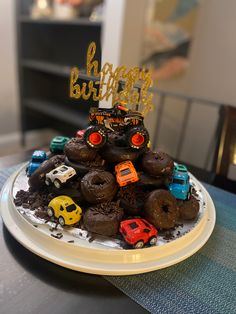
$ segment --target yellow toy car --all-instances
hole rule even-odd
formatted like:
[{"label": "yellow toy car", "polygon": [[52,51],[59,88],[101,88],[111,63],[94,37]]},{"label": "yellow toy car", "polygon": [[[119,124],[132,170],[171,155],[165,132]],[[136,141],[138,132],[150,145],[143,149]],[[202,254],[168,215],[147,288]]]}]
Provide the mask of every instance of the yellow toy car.
[{"label": "yellow toy car", "polygon": [[58,221],[61,226],[68,225],[72,225],[80,221],[82,214],[82,210],[70,197],[63,195],[56,197],[52,199],[48,205],[48,208],[47,213],[49,217],[53,217],[58,218]]}]

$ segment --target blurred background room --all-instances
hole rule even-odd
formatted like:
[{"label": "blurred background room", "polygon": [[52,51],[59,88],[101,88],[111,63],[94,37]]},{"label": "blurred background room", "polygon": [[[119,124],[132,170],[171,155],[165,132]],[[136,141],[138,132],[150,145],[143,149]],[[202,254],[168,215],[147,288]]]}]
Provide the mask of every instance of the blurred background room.
[{"label": "blurred background room", "polygon": [[91,80],[86,73],[86,58],[88,45],[92,40],[97,44],[96,58],[102,64],[107,61],[117,66],[123,64],[130,67],[136,65],[150,70],[153,78],[154,110],[146,116],[146,125],[150,131],[152,148],[164,150],[177,160],[187,164],[189,168],[199,179],[231,191],[236,192],[236,43],[234,39],[236,2],[232,0],[224,1],[218,0],[27,0],[0,0],[0,34],[1,38],[0,59],[1,78],[0,91],[0,157],[29,152],[36,148],[45,147],[55,135],[73,136],[76,131],[86,127],[89,108],[99,104],[94,101],[77,101],[69,98],[69,81],[71,67],[76,66],[84,70],[80,77],[81,83]]}]

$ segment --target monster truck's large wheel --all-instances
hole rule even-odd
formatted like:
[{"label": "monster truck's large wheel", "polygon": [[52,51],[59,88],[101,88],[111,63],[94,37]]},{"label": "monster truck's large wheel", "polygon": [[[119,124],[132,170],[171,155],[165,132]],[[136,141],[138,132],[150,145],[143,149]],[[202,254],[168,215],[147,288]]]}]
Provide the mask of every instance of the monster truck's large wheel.
[{"label": "monster truck's large wheel", "polygon": [[148,132],[145,128],[141,127],[134,127],[129,130],[127,134],[127,140],[130,146],[131,147],[135,149],[140,149],[147,146],[149,140],[149,136]]},{"label": "monster truck's large wheel", "polygon": [[96,148],[100,148],[106,143],[107,139],[106,131],[102,128],[98,126],[91,126],[87,128],[84,134],[84,139],[86,143],[89,147]]}]

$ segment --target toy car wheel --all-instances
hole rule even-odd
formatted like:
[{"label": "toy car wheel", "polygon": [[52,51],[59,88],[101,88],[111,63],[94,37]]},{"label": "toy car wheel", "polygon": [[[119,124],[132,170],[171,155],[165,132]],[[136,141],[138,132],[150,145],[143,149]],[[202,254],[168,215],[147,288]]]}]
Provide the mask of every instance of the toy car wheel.
[{"label": "toy car wheel", "polygon": [[54,186],[59,189],[60,187],[61,189],[61,182],[57,179],[55,179],[54,182]]},{"label": "toy car wheel", "polygon": [[84,134],[84,139],[86,143],[89,147],[96,148],[100,148],[106,143],[107,139],[106,131],[102,128],[98,126],[89,126],[86,130]]},{"label": "toy car wheel", "polygon": [[138,249],[143,248],[144,244],[144,241],[141,240],[137,242],[134,246],[135,249]]},{"label": "toy car wheel", "polygon": [[189,200],[191,196],[192,192],[192,187],[191,185],[189,191],[187,195],[187,200]]},{"label": "toy car wheel", "polygon": [[157,237],[154,236],[149,239],[149,244],[151,245],[155,245],[157,242]]},{"label": "toy car wheel", "polygon": [[59,224],[62,226],[66,225],[65,224],[65,221],[63,217],[61,215],[58,219]]},{"label": "toy car wheel", "polygon": [[47,179],[46,178],[45,183],[48,187],[50,185],[50,181],[51,180]]},{"label": "toy car wheel", "polygon": [[127,134],[127,139],[129,146],[135,149],[140,149],[146,146],[148,146],[147,145],[149,141],[149,136],[148,132],[145,128],[141,127],[134,127],[129,130]]},{"label": "toy car wheel", "polygon": [[187,195],[187,200],[189,200],[191,196],[191,192],[189,191]]},{"label": "toy car wheel", "polygon": [[54,216],[54,212],[53,208],[49,207],[48,206],[47,213],[49,217],[53,217]]}]

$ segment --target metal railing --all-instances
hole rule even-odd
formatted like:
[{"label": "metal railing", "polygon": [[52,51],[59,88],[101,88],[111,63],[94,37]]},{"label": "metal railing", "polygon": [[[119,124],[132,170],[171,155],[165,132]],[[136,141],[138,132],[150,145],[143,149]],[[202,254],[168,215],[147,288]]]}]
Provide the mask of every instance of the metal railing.
[{"label": "metal railing", "polygon": [[[157,118],[155,123],[155,127],[154,136],[152,140],[152,146],[155,150],[159,144],[160,140],[159,136],[161,128],[162,121],[164,114],[164,110],[167,100],[171,98],[171,99],[180,100],[186,105],[184,111],[181,125],[178,127],[180,128],[179,132],[176,156],[171,156],[178,160],[182,159],[181,158],[181,153],[183,149],[185,140],[189,127],[189,119],[194,106],[201,104],[208,107],[212,106],[218,109],[218,114],[223,104],[217,102],[197,97],[186,95],[180,93],[168,91],[161,90],[155,87],[150,88],[150,90],[153,94],[158,96],[159,100],[157,112]],[[219,120],[215,127],[205,158],[203,169],[208,170],[213,170],[213,160],[215,151],[217,146],[217,142],[220,134]]]}]

